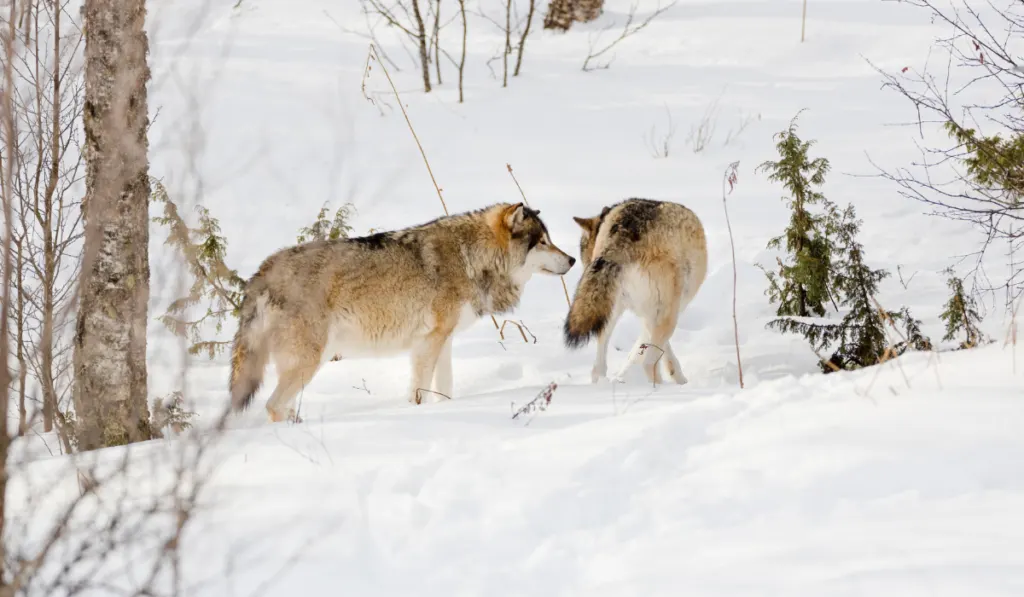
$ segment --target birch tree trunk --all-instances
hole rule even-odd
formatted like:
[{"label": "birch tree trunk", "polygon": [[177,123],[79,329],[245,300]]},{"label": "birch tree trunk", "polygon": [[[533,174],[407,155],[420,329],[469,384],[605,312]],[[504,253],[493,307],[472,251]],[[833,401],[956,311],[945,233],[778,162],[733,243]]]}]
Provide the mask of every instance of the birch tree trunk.
[{"label": "birch tree trunk", "polygon": [[144,27],[145,0],[85,0],[83,10],[85,26],[85,90],[84,119],[86,171],[86,195],[82,207],[85,220],[84,258],[79,291],[79,303],[74,348],[74,398],[79,446],[82,450],[146,440],[151,437],[147,394],[146,335],[149,289],[148,242],[148,208],[149,194],[147,143],[148,112],[146,86],[150,74],[147,64],[148,42]]},{"label": "birch tree trunk", "polygon": [[419,0],[411,0],[414,18],[417,29],[417,40],[418,46],[425,92],[429,93],[431,90],[429,63],[430,62],[427,44],[427,36],[424,19],[423,19],[419,4]]}]

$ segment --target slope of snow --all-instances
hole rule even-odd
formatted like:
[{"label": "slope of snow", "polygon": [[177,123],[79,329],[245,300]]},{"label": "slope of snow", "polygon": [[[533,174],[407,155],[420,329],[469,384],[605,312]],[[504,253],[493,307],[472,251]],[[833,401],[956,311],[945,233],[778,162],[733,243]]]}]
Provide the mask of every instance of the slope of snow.
[{"label": "slope of snow", "polygon": [[[690,384],[650,389],[636,370],[625,385],[588,384],[594,347],[572,354],[561,346],[560,327],[567,307],[559,279],[535,276],[512,319],[526,323],[538,342],[525,345],[514,330],[503,343],[486,317],[454,341],[455,400],[413,407],[404,401],[406,358],[329,362],[302,394],[303,425],[269,425],[261,407],[276,379],[271,368],[255,409],[237,418],[217,451],[219,464],[184,565],[195,595],[245,595],[286,567],[265,594],[442,595],[1019,595],[1024,588],[1024,402],[1010,351],[993,346],[967,354],[912,355],[877,370],[821,377],[804,342],[763,329],[772,314],[757,265],[775,262],[765,243],[786,225],[781,190],[753,168],[775,155],[772,138],[801,108],[800,133],[833,165],[824,192],[840,206],[852,201],[864,221],[862,237],[870,264],[891,271],[878,298],[891,310],[907,304],[936,340],[945,288],[941,270],[977,244],[969,229],[922,214],[922,206],[901,199],[870,164],[903,165],[915,157],[915,128],[888,126],[913,119],[912,107],[885,89],[869,63],[889,71],[922,67],[936,30],[919,10],[876,0],[811,1],[806,42],[799,43],[800,2],[684,0],[616,48],[610,69],[582,72],[589,37],[624,19],[630,3],[610,0],[600,21],[559,36],[537,29],[527,44],[523,73],[504,90],[485,65],[505,41],[493,24],[472,14],[465,104],[458,104],[451,65],[440,88],[425,96],[415,67],[396,43],[384,47],[402,68],[392,73],[452,213],[520,197],[505,167],[511,164],[532,206],[540,208],[556,244],[575,255],[579,233],[570,216],[594,216],[604,205],[632,196],[677,200],[696,210],[708,233],[709,276],[672,339]],[[375,66],[365,86],[377,105],[362,96],[368,41],[341,29],[363,26],[357,3],[299,0],[177,1],[151,6],[153,170],[184,208],[202,202],[222,224],[231,264],[246,278],[270,252],[290,244],[323,204],[354,203],[356,234],[411,225],[439,216],[442,208],[383,73]],[[187,372],[188,394],[203,426],[226,403],[227,359],[195,360]],[[739,185],[729,199],[739,270],[738,313],[747,390],[738,390],[732,326],[732,268],[722,205],[722,171],[735,159],[741,162]],[[180,386],[180,346],[154,320],[149,349],[152,394],[160,396]],[[153,232],[153,317],[182,289],[160,233]],[[559,384],[550,407],[526,424],[510,415],[552,381]],[[715,136],[702,153],[687,148],[687,134],[716,101]],[[615,332],[609,367],[616,371],[639,328],[628,315]],[[644,135],[664,136],[669,112],[676,130],[667,158],[653,158]],[[444,47],[455,54],[460,39],[457,22],[444,32]],[[1001,339],[1005,326],[996,308],[985,326]],[[158,462],[174,441],[140,448]],[[752,123],[728,145],[724,141],[746,116]],[[579,265],[564,278],[571,292],[580,277]],[[496,19],[502,3],[479,7]],[[52,473],[56,458],[35,469]]]}]

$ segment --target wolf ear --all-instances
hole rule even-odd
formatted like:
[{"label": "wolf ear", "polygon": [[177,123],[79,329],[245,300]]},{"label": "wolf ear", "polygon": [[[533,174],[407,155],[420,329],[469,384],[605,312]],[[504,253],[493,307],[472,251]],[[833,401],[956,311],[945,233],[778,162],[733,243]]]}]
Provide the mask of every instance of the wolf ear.
[{"label": "wolf ear", "polygon": [[593,223],[593,219],[575,217],[574,215],[573,220],[586,232],[592,232]]},{"label": "wolf ear", "polygon": [[524,203],[518,203],[508,208],[504,214],[503,220],[507,228],[511,230],[518,228],[523,222],[525,218]]}]

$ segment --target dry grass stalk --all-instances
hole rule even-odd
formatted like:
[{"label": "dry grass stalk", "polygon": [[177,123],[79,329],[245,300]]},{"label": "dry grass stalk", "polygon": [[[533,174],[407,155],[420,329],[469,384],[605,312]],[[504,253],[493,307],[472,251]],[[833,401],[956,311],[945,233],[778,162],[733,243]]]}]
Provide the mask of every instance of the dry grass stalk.
[{"label": "dry grass stalk", "polygon": [[[736,305],[737,297],[737,269],[735,253],[735,249],[731,225],[728,213],[726,197],[733,189],[738,180],[737,170],[740,163],[737,161],[730,164],[726,170],[723,179],[723,205],[730,241],[731,252],[733,265],[733,297],[732,308],[734,327],[734,337],[737,359],[739,382],[741,389],[744,389],[743,372],[739,345],[737,311]],[[725,189],[728,184],[728,191]]]},{"label": "dry grass stalk", "polygon": [[[513,171],[511,165],[507,163],[506,166],[523,198],[525,205],[530,206],[522,188],[515,176]],[[571,301],[563,275],[560,277],[567,303],[571,308]]]},{"label": "dry grass stalk", "polygon": [[645,135],[645,139],[652,156],[656,159],[669,157],[671,148],[671,144],[676,132],[676,128],[669,109],[667,103],[664,104],[667,117],[668,127],[668,131],[663,135],[659,141],[656,129],[656,124],[652,125],[649,134]]},{"label": "dry grass stalk", "polygon": [[1024,301],[1024,294],[1023,292],[1014,305],[1011,312],[1011,319],[1004,342],[1003,348],[1012,343],[1012,371],[1015,376],[1017,372],[1016,356],[1017,338],[1017,315],[1023,299]]},{"label": "dry grass stalk", "polygon": [[526,325],[520,321],[518,322],[506,319],[501,325],[499,332],[502,341],[505,341],[504,330],[506,325],[510,323],[518,328],[525,343],[530,343],[526,336],[527,332],[533,339],[533,343],[537,344],[537,337],[530,332]]},{"label": "dry grass stalk", "polygon": [[[899,353],[895,348],[896,342],[894,342],[887,331],[887,337],[890,342],[877,361],[877,365],[881,365],[889,361],[893,361],[900,372],[908,389],[911,387],[910,380],[898,358]],[[877,299],[873,295],[870,298],[883,322],[887,324],[889,328],[896,333],[905,346],[910,346],[909,340],[899,329],[895,321],[889,316],[889,312],[883,308]],[[881,371],[881,367],[877,367],[871,381],[865,391],[869,393]]]}]

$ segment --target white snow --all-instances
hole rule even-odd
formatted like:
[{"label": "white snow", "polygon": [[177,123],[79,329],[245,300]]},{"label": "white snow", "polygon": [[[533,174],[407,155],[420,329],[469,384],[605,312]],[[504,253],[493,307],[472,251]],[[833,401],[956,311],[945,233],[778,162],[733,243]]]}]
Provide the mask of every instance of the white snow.
[{"label": "white snow", "polygon": [[[947,295],[941,270],[978,245],[975,233],[899,196],[870,163],[901,167],[916,158],[914,117],[912,106],[882,84],[869,62],[888,71],[924,67],[932,40],[943,33],[920,9],[874,0],[810,0],[805,43],[799,43],[801,1],[682,0],[644,30],[617,46],[609,69],[582,72],[590,37],[625,18],[630,2],[609,0],[601,20],[560,35],[540,29],[545,4],[540,2],[520,74],[504,90],[485,64],[505,43],[500,31],[475,11],[503,18],[501,2],[472,3],[465,104],[457,104],[456,71],[446,61],[443,85],[425,96],[416,66],[388,32],[381,40],[402,71],[391,72],[452,213],[521,198],[505,167],[510,163],[532,206],[541,210],[555,244],[575,256],[580,238],[571,216],[595,216],[603,206],[632,196],[680,201],[696,211],[709,235],[709,274],[671,340],[690,384],[650,388],[635,369],[625,385],[589,384],[595,346],[570,354],[560,344],[566,300],[557,277],[534,276],[515,315],[538,339],[526,345],[510,324],[503,343],[487,317],[459,335],[453,344],[455,400],[414,406],[404,400],[409,368],[405,357],[328,362],[301,395],[301,425],[267,424],[262,406],[276,379],[271,368],[253,410],[236,418],[215,451],[217,464],[201,515],[187,537],[184,567],[192,595],[246,595],[271,579],[264,595],[432,595],[985,596],[1024,594],[1024,359],[1001,347],[1007,324],[998,306],[988,305],[986,329],[999,343],[965,353],[916,354],[855,374],[820,375],[805,342],[764,329],[772,314],[759,264],[775,263],[765,244],[786,226],[782,189],[754,167],[776,156],[772,138],[800,109],[799,134],[833,164],[824,191],[833,202],[857,206],[868,262],[891,272],[878,298],[889,310],[908,305],[935,341],[943,335],[938,317]],[[379,65],[365,84],[376,106],[361,91],[368,41],[341,29],[364,30],[358,3],[315,0],[173,0],[150,6],[152,169],[183,207],[205,204],[223,226],[230,262],[246,278],[270,252],[290,244],[323,204],[354,203],[356,234],[420,223],[443,213],[429,176]],[[180,346],[155,319],[186,283],[154,228],[149,378],[153,397],[181,387]],[[190,363],[187,394],[203,428],[227,401],[227,356]],[[722,205],[722,172],[739,159],[739,183],[728,199],[739,270],[738,313],[746,389],[738,388],[732,321],[732,267]],[[609,371],[616,371],[635,340],[639,322],[628,314],[618,325],[609,354]],[[687,134],[717,100],[714,139],[700,154],[688,148]],[[510,416],[551,382],[559,384],[549,408],[525,422]],[[14,493],[32,476],[60,474],[62,458],[42,458],[11,483]],[[667,110],[675,129],[668,158],[653,158],[644,136],[668,131]],[[135,448],[137,456],[170,468],[176,441]],[[444,33],[444,47],[457,58],[460,33],[457,19]],[[724,142],[746,116],[753,120],[736,140]],[[564,279],[571,293],[581,275],[579,264]],[[140,480],[131,488],[141,496],[153,488]],[[51,516],[23,509],[14,516]]]}]

